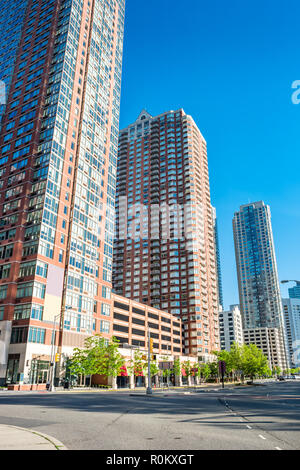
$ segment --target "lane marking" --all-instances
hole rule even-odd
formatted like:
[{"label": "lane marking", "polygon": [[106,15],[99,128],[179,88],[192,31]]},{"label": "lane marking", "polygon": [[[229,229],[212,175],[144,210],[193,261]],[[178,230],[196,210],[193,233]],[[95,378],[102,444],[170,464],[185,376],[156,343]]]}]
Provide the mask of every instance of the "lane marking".
[{"label": "lane marking", "polygon": [[249,429],[252,429],[252,427],[248,425],[245,426]]},{"label": "lane marking", "polygon": [[266,438],[264,436],[260,435],[259,436],[261,439],[266,440]]},{"label": "lane marking", "polygon": [[277,450],[283,450],[281,448],[277,447],[274,448]]}]

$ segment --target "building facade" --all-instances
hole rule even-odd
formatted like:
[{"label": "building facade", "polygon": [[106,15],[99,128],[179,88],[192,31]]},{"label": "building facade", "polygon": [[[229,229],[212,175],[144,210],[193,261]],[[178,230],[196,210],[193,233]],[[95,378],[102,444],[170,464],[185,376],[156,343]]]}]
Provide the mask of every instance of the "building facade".
[{"label": "building facade", "polygon": [[271,370],[275,368],[280,368],[281,372],[286,371],[289,366],[288,360],[286,356],[285,339],[283,335],[283,330],[278,328],[265,328],[252,328],[244,330],[244,341],[246,345],[255,344],[259,348],[268,359],[268,364]]},{"label": "building facade", "polygon": [[[8,30],[1,37],[1,80],[6,81],[8,93],[6,105],[3,111],[0,139],[0,173],[1,177],[0,222],[0,322],[1,338],[5,338],[0,347],[0,378],[1,382],[30,381],[34,370],[45,370],[50,358],[52,342],[61,350],[62,343],[69,347],[80,346],[87,335],[102,333],[109,338],[112,334],[112,326],[107,330],[106,321],[110,317],[113,238],[121,76],[124,23],[124,0],[30,0],[23,2],[6,0],[5,4],[8,10],[0,18],[7,13],[10,19]],[[6,52],[11,53],[11,63],[6,65]]]},{"label": "building facade", "polygon": [[288,289],[289,294],[289,298],[294,299],[300,299],[300,282],[295,280],[296,284],[294,287]]},{"label": "building facade", "polygon": [[248,335],[246,330],[251,330],[265,328],[271,328],[269,335],[273,334],[274,329],[278,329],[276,343],[282,339],[283,343],[279,348],[278,357],[282,356],[281,350],[286,348],[286,342],[281,299],[271,222],[270,208],[262,201],[241,205],[239,211],[234,214],[233,227],[236,261],[240,303],[245,339],[245,343],[249,337],[256,339],[260,335]]},{"label": "building facade", "polygon": [[300,298],[292,297],[287,299],[282,299],[284,317],[285,325],[285,329],[287,338],[288,348],[287,347],[289,359],[291,369],[300,367]]},{"label": "building facade", "polygon": [[214,231],[215,238],[216,258],[217,268],[218,288],[219,306],[224,310],[223,293],[222,283],[221,264],[220,252],[219,241],[218,228],[216,210],[217,209],[213,208]]},{"label": "building facade", "polygon": [[178,356],[182,356],[182,329],[181,320],[167,312],[159,310],[126,298],[112,294],[113,305],[112,306],[113,310],[112,314],[113,318],[113,336],[119,341],[121,345],[128,345],[145,350],[148,350],[148,327],[150,336],[153,340],[153,355],[162,354]]},{"label": "building facade", "polygon": [[167,112],[155,117],[151,116],[148,112],[142,111],[136,122],[120,132],[119,141],[116,214],[117,218],[114,256],[113,287],[117,294],[168,312],[181,318],[184,329],[184,353],[202,358],[210,355],[211,351],[220,349],[218,315],[219,303],[213,210],[211,206],[206,143],[191,116],[186,115],[183,110]]},{"label": "building facade", "polygon": [[0,41],[1,45],[0,56],[0,62],[1,66],[0,71],[0,126],[9,92],[14,69],[15,62],[17,57],[18,48],[21,36],[28,0],[4,0],[1,2],[0,21],[0,25],[1,37]]},{"label": "building facade", "polygon": [[236,343],[243,346],[244,341],[242,323],[242,319],[239,307],[239,305],[231,305],[229,310],[224,311],[220,311],[219,315],[220,331],[220,338],[221,350],[225,350],[230,351],[232,343]]}]

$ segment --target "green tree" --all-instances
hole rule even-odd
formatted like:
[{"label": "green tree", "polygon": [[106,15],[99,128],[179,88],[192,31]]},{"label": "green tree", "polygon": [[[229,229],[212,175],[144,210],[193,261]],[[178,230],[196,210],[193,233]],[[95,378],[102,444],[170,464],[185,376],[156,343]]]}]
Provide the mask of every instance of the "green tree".
[{"label": "green tree", "polygon": [[218,367],[218,362],[210,362],[208,365],[208,366],[210,370],[210,377],[214,377],[214,378],[218,377],[219,368]]},{"label": "green tree", "polygon": [[211,372],[210,368],[208,364],[201,364],[199,368],[200,372],[200,373],[205,380],[207,380],[210,376]]},{"label": "green tree", "polygon": [[70,369],[73,374],[80,375],[93,375],[97,374],[101,375],[105,375],[106,370],[107,352],[107,348],[105,339],[99,335],[95,335],[95,336],[87,338],[84,343],[84,349],[76,348],[74,349],[73,354],[69,361]]},{"label": "green tree", "polygon": [[274,368],[273,366],[272,373],[273,375],[277,375],[277,376],[281,374],[282,372],[281,368],[279,366],[275,366]]},{"label": "green tree", "polygon": [[[156,376],[154,375],[158,374],[159,370],[158,366],[155,360],[151,357],[150,364],[150,373],[151,377]],[[147,376],[148,374],[148,368],[147,370]]]},{"label": "green tree", "polygon": [[258,376],[266,375],[269,368],[268,366],[268,362],[267,358],[259,348],[254,344],[248,345],[243,345],[242,350],[242,369],[244,376],[249,376],[252,380],[255,376],[260,375]]},{"label": "green tree", "polygon": [[134,353],[134,359],[130,361],[130,365],[128,368],[130,371],[130,373],[136,376],[144,375],[145,372],[147,367],[147,364],[144,358],[143,354],[140,350],[136,350]]},{"label": "green tree", "polygon": [[95,375],[103,375],[107,377],[111,376],[115,378],[119,375],[121,368],[124,364],[124,359],[118,351],[118,346],[119,342],[114,338],[108,341],[100,335],[96,335],[86,339],[84,345],[84,349],[76,348],[75,347],[73,355],[69,360],[69,365],[70,369],[73,374],[90,376]]},{"label": "green tree", "polygon": [[181,364],[179,356],[178,358],[177,356],[174,360],[174,373],[176,377],[180,377],[181,375]]},{"label": "green tree", "polygon": [[120,373],[121,369],[124,365],[124,357],[119,353],[118,349],[119,345],[119,341],[114,337],[109,342],[106,347],[106,354],[105,369],[106,369],[104,374],[108,377],[117,377]]},{"label": "green tree", "polygon": [[191,360],[187,360],[182,363],[182,368],[183,368],[185,372],[187,377],[191,376],[192,374],[192,365],[190,361]]}]

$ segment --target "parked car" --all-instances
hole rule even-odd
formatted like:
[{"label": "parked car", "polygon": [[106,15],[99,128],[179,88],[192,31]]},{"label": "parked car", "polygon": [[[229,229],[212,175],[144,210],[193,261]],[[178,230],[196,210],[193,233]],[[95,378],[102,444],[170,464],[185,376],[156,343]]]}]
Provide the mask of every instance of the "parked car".
[{"label": "parked car", "polygon": [[278,376],[277,380],[281,381],[285,381],[285,378],[282,376]]}]

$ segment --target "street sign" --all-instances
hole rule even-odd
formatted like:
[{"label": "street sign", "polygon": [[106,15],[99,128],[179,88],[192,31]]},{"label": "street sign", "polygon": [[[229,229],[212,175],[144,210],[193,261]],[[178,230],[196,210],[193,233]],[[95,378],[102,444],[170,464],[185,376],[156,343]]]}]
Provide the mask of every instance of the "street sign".
[{"label": "street sign", "polygon": [[224,376],[226,371],[226,362],[224,361],[219,361],[219,371],[222,376]]}]

